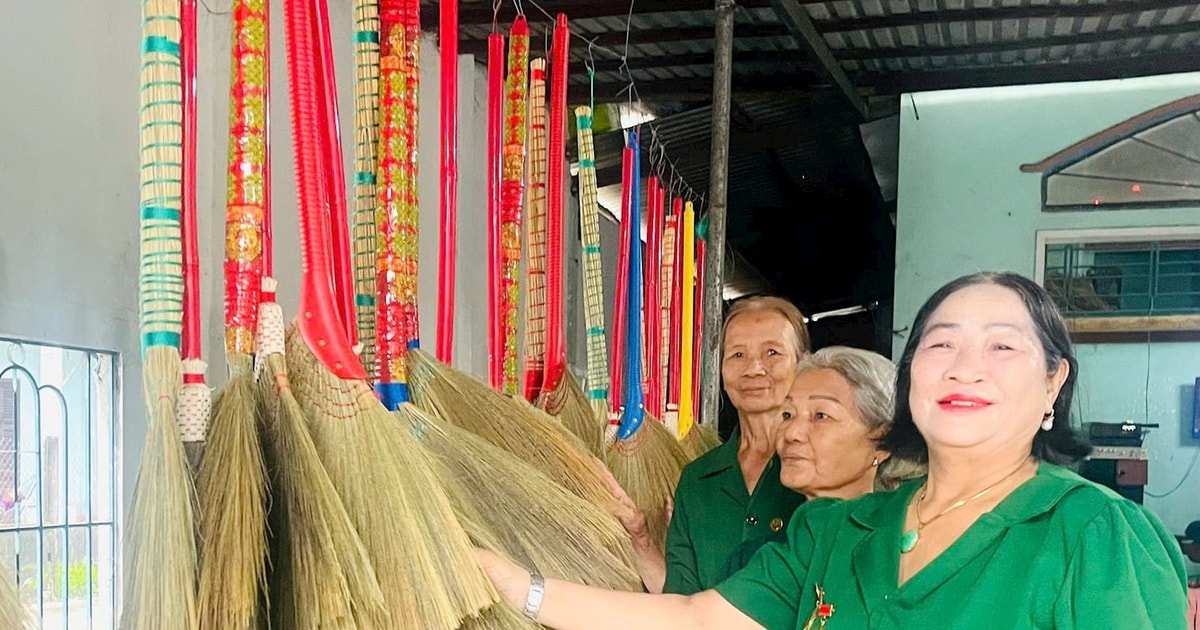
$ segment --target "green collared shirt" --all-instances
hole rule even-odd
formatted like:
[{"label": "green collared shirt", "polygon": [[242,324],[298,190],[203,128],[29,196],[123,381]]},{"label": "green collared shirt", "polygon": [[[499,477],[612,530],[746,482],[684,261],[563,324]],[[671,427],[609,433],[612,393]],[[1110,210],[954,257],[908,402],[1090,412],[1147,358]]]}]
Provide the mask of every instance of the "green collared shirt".
[{"label": "green collared shirt", "polygon": [[814,500],[798,511],[788,532],[788,542],[767,545],[752,559],[748,567],[717,586],[717,591],[730,603],[768,629],[801,629],[817,611],[816,588],[824,590],[824,602],[832,607],[825,624],[812,624],[827,630],[956,629],[986,630],[1059,629],[1184,630],[1187,605],[1185,565],[1177,541],[1148,510],[1057,466],[1042,463],[1034,477],[977,520],[956,542],[903,585],[898,587],[899,547],[906,507],[923,480],[910,480],[894,492],[874,493],[852,501]]},{"label": "green collared shirt", "polygon": [[763,472],[753,493],[749,495],[737,457],[739,432],[735,431],[728,441],[694,461],[683,470],[674,501],[674,509],[666,540],[667,571],[664,593],[692,594],[711,588],[727,575],[728,557],[742,544],[786,529],[794,511],[804,500],[803,496],[783,486],[780,481],[780,465],[778,457],[773,457]]}]

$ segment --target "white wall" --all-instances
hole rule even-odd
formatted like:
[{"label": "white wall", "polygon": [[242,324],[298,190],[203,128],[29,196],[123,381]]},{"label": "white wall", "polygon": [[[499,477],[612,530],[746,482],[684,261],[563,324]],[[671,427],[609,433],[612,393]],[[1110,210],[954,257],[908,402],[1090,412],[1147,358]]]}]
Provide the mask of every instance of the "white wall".
[{"label": "white wall", "polygon": [[[146,428],[138,347],[136,292],[138,208],[137,114],[140,19],[138,2],[100,3],[76,0],[67,6],[39,2],[13,3],[0,21],[0,254],[0,335],[118,351],[124,372],[121,473],[124,506],[131,497]],[[221,273],[231,19],[228,0],[205,0],[200,9],[199,49],[199,200],[205,357],[210,363],[209,384],[224,382]],[[482,377],[486,369],[486,280],[484,146],[486,115],[486,78],[484,68],[465,55],[459,61],[459,225],[455,365]],[[280,280],[279,299],[288,317],[293,316],[298,297],[300,266],[281,3],[272,3],[272,187],[275,215],[275,275]],[[437,280],[439,89],[436,38],[428,35],[423,42],[419,178],[422,229],[420,287],[423,347],[434,349]],[[353,173],[351,3],[330,3],[347,173]],[[615,271],[616,224],[604,220],[605,270],[611,280]],[[573,314],[571,361],[582,366],[584,350],[581,310]],[[567,253],[578,258],[578,240],[568,237]],[[567,281],[572,294],[578,291],[577,275]],[[610,308],[613,296],[610,281],[606,296]],[[578,208],[569,197],[568,215]]]}]

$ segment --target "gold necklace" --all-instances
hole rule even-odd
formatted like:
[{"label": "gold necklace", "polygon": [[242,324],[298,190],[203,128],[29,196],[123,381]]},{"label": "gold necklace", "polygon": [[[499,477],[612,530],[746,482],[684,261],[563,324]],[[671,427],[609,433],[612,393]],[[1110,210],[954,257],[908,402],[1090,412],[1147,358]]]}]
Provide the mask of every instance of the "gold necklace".
[{"label": "gold necklace", "polygon": [[910,552],[920,540],[921,534],[926,527],[944,515],[984,496],[1017,473],[1029,462],[1026,458],[1019,466],[999,480],[968,498],[957,501],[941,511],[927,521],[923,520],[920,514],[920,506],[926,496],[927,488],[927,482],[923,486],[915,508],[915,514],[918,522],[917,527],[904,533],[900,542],[900,550],[901,554]]}]

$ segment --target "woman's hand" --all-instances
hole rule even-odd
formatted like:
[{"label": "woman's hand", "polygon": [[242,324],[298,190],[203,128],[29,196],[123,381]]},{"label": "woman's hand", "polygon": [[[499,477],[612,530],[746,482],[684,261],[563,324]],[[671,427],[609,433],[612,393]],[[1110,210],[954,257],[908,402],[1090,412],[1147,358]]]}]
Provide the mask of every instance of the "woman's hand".
[{"label": "woman's hand", "polygon": [[648,538],[647,520],[645,515],[636,505],[605,465],[597,459],[596,466],[607,485],[610,492],[617,501],[614,516],[618,519],[629,535],[634,540]]},{"label": "woman's hand", "polygon": [[475,547],[473,551],[477,563],[506,601],[518,611],[523,610],[528,597],[531,580],[529,571],[513,562],[493,552]]}]

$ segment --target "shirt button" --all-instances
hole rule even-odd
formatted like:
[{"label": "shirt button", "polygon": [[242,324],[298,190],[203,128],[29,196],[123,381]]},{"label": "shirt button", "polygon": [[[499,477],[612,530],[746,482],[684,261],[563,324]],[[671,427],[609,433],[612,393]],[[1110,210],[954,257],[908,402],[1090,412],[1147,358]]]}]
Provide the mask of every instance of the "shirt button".
[{"label": "shirt button", "polygon": [[772,532],[778,532],[782,530],[784,524],[782,519],[778,517],[774,517],[770,522],[769,526]]},{"label": "shirt button", "polygon": [[746,523],[752,526],[757,525],[758,521],[757,517],[754,515],[748,515],[746,518]]}]

